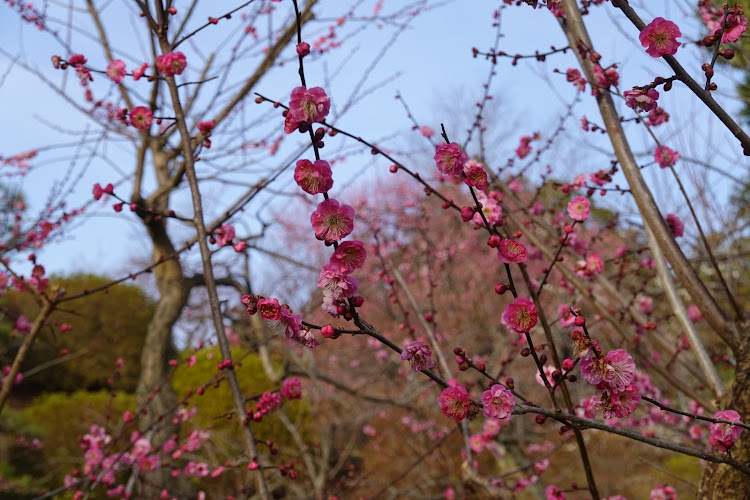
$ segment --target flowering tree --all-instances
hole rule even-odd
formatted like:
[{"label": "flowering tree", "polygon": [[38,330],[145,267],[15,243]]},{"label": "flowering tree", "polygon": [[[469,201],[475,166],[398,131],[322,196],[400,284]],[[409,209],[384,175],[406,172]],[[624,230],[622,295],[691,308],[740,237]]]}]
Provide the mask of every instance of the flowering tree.
[{"label": "flowering tree", "polygon": [[[489,50],[473,49],[473,57],[486,60],[488,77],[463,141],[444,116],[439,132],[404,111],[430,152],[404,156],[337,123],[337,96],[327,81],[309,73],[349,33],[336,31],[350,20],[391,26],[396,35],[432,3],[421,0],[384,14],[384,1],[375,2],[367,16],[351,9],[323,30],[312,20],[326,2],[249,1],[198,23],[204,5],[138,1],[113,14],[90,0],[66,25],[69,37],[59,35],[51,9],[7,0],[7,4],[66,51],[51,61],[63,76],[60,83],[28,61],[25,67],[102,129],[99,138],[79,141],[92,161],[109,159],[100,149],[114,135],[125,145],[132,170],[93,185],[93,201],[114,200],[113,211],[138,217],[153,245],[151,262],[102,287],[72,295],[50,285],[35,255],[30,279],[17,272],[24,256],[60,233],[82,210],[68,211],[62,202],[72,187],[58,190],[30,230],[17,224],[2,248],[8,253],[2,285],[32,294],[41,305],[35,321],[14,327],[24,339],[4,375],[0,404],[2,410],[40,329],[59,326],[47,320],[55,309],[149,271],[154,275],[158,298],[145,340],[135,407],[107,425],[94,425],[81,439],[84,463],[59,486],[82,498],[104,486],[109,496],[191,496],[215,479],[223,495],[378,495],[386,491],[406,496],[405,475],[424,468],[418,494],[499,496],[527,491],[540,498],[624,498],[602,481],[592,447],[613,435],[705,461],[698,494],[703,498],[750,497],[750,439],[744,431],[750,418],[750,326],[741,289],[720,258],[729,249],[710,234],[680,167],[687,155],[660,142],[659,129],[670,119],[663,93],[684,85],[731,136],[725,147],[733,159],[750,154],[750,138],[714,97],[719,58],[730,59],[747,23],[741,6],[693,5],[707,23],[695,31],[705,62],[698,71],[681,60],[687,29],[662,16],[644,23],[644,12],[623,0],[498,1],[494,17],[495,45]],[[528,132],[502,166],[503,154],[489,147],[489,109],[499,65],[530,59],[541,62],[564,57],[573,67],[549,72],[575,96],[551,133]],[[585,20],[605,8],[648,56],[667,63],[630,90],[620,90],[623,69],[592,43]],[[582,118],[582,135],[608,138],[592,172],[543,165],[545,155],[557,147],[577,106],[590,100],[602,118]],[[525,55],[502,51],[503,17],[518,8],[559,24],[566,46]],[[343,190],[334,168],[345,154],[329,152],[337,141],[369,150],[398,181],[373,183],[358,195]],[[223,388],[219,401],[200,411],[228,419],[239,447],[221,441],[208,425],[200,425],[196,399]],[[684,214],[669,213],[641,171],[670,171]],[[274,291],[247,256],[262,250],[294,268]],[[121,15],[132,15],[135,37],[151,47],[137,56],[119,48],[110,29]],[[289,192],[301,197],[302,227],[286,215],[263,221],[264,209]],[[183,358],[168,360],[167,351],[180,319],[186,329],[200,332]],[[103,56],[83,55],[69,40],[85,19]],[[281,62],[295,67],[297,80],[282,79],[289,92],[262,83]],[[296,310],[285,303],[295,301],[297,279],[320,290]],[[206,378],[178,395],[171,380],[190,370]],[[648,164],[638,165],[631,136],[645,129]],[[391,471],[379,451],[386,446],[402,451],[408,436],[412,452],[392,457]],[[676,498],[673,486],[653,484],[651,498]],[[66,77],[74,73],[84,89],[83,99],[67,91]],[[242,234],[238,222],[253,209],[261,222]],[[303,145],[279,162],[277,152],[299,136]],[[570,463],[574,455],[579,472],[565,478],[554,462]],[[239,41],[232,47],[211,37],[223,27]],[[292,420],[286,407],[305,394],[306,404]],[[185,315],[193,289],[201,304],[198,314]],[[37,153],[13,155],[5,164],[16,167]],[[250,98],[269,114],[258,117],[247,111]],[[273,249],[259,244],[267,236],[288,243]],[[575,452],[564,460],[555,452],[568,443]],[[679,244],[689,227],[694,248]],[[205,359],[213,360],[211,374],[198,371]],[[706,164],[705,170],[723,176],[726,169]],[[737,227],[733,241],[746,237],[747,227]],[[252,70],[242,63],[252,53]],[[242,27],[228,22],[242,15]]]}]

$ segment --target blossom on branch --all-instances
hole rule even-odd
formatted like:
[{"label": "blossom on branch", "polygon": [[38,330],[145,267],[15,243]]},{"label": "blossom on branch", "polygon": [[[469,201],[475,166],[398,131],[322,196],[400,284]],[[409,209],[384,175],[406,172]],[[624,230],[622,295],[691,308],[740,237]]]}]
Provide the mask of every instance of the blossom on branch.
[{"label": "blossom on branch", "polygon": [[156,64],[157,70],[161,75],[169,77],[181,74],[185,69],[187,64],[185,55],[180,52],[167,52],[169,53],[159,55],[156,60]]},{"label": "blossom on branch", "polygon": [[316,87],[309,89],[303,86],[295,88],[292,92],[289,105],[289,109],[285,121],[285,133],[291,133],[298,128],[301,123],[306,123],[308,126],[315,122],[323,122],[327,116],[330,110],[330,99],[322,87]]},{"label": "blossom on branch", "polygon": [[674,55],[681,44],[675,40],[682,35],[676,23],[657,17],[642,30],[639,35],[639,39],[642,45],[646,48],[646,52],[651,56],[656,58],[665,55]]},{"label": "blossom on branch", "polygon": [[307,193],[313,195],[329,191],[333,185],[332,171],[328,162],[323,160],[316,160],[315,162],[305,159],[297,161],[294,173],[294,179],[301,189]]},{"label": "blossom on branch", "polygon": [[680,157],[679,152],[675,151],[668,147],[663,145],[657,145],[654,154],[654,158],[658,165],[662,168],[666,168],[670,166],[674,166],[676,162]]},{"label": "blossom on branch", "polygon": [[117,59],[110,62],[107,67],[105,72],[108,77],[115,83],[119,84],[123,80],[126,75],[126,64],[121,60]]},{"label": "blossom on branch", "polygon": [[441,410],[445,416],[453,419],[459,422],[468,416],[470,407],[470,397],[465,387],[459,384],[455,386],[448,387],[443,390],[437,401],[441,408]]},{"label": "blossom on branch", "polygon": [[354,210],[351,206],[344,204],[340,204],[336,199],[329,199],[320,203],[315,211],[311,216],[311,223],[315,232],[316,238],[326,241],[338,241],[350,234],[353,229]]},{"label": "blossom on branch", "polygon": [[[744,428],[725,423],[712,423],[709,427],[710,432],[709,443],[713,446],[724,452],[728,451],[738,439]],[[720,419],[742,423],[739,413],[734,410],[724,410],[716,413],[712,418]]]},{"label": "blossom on branch", "polygon": [[624,91],[623,95],[626,99],[626,106],[638,111],[638,110],[648,112],[657,107],[657,100],[659,97],[659,92],[652,88],[645,91],[635,86],[632,90]]},{"label": "blossom on branch", "polygon": [[481,398],[483,405],[483,413],[487,418],[504,419],[509,417],[515,404],[515,398],[511,391],[499,384],[496,384],[482,394]]},{"label": "blossom on branch", "polygon": [[460,147],[456,142],[448,144],[441,144],[436,147],[436,152],[434,156],[438,170],[445,175],[457,176],[464,172],[464,164],[469,160],[468,156]]},{"label": "blossom on branch", "polygon": [[508,327],[517,332],[522,333],[528,332],[537,324],[538,312],[532,300],[526,297],[517,297],[514,301],[507,305],[501,317],[501,322]]},{"label": "blossom on branch", "polygon": [[588,219],[590,215],[590,201],[586,198],[582,196],[577,196],[568,203],[567,210],[570,217],[575,221],[582,222]]},{"label": "blossom on branch", "polygon": [[400,356],[402,360],[409,360],[411,368],[416,372],[418,372],[435,367],[434,363],[431,359],[431,350],[421,341],[417,340],[406,345]]}]

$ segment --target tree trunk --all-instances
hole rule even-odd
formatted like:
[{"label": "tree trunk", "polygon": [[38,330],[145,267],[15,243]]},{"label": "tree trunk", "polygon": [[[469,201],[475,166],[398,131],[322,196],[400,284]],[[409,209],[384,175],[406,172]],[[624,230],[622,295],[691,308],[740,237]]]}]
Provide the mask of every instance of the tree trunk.
[{"label": "tree trunk", "polygon": [[[154,272],[158,289],[160,294],[155,312],[149,325],[141,356],[141,372],[136,393],[137,409],[146,411],[140,414],[139,426],[142,432],[150,432],[152,445],[159,446],[179,432],[179,425],[173,423],[169,413],[176,409],[178,401],[168,376],[168,351],[172,330],[188,299],[189,291],[179,260],[170,259],[155,267]],[[147,224],[153,243],[153,254],[154,262],[167,258],[174,253],[174,248],[167,234],[163,222],[150,220]],[[184,481],[176,481],[172,479],[169,469],[161,469],[156,472],[148,475],[147,482],[153,485],[154,491],[143,491],[145,497],[154,497],[163,488],[169,489],[171,495],[189,494],[184,488]]]},{"label": "tree trunk", "polygon": [[[721,500],[750,499],[750,477],[735,469],[725,464],[708,463],[702,475],[698,498],[705,500]],[[736,353],[737,363],[735,376],[729,396],[723,401],[722,410],[733,409],[740,414],[742,422],[750,424],[750,336],[746,332],[740,351]],[[731,456],[741,463],[750,464],[750,431],[744,430],[740,438],[730,450]],[[749,330],[746,326],[745,331]]]}]

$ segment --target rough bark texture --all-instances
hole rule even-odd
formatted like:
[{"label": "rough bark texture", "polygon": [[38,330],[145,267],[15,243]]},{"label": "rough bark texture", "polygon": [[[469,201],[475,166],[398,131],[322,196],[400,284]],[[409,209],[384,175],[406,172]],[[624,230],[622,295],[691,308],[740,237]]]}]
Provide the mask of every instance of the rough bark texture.
[{"label": "rough bark texture", "polygon": [[[704,470],[701,480],[698,498],[705,500],[727,500],[750,499],[750,477],[724,464],[709,463]],[[745,325],[744,342],[740,351],[735,353],[737,358],[737,367],[734,381],[729,396],[724,400],[724,404],[720,405],[721,409],[733,409],[739,413],[742,421],[746,423],[750,422],[750,332],[750,328]],[[730,451],[732,456],[737,460],[746,464],[750,463],[750,431],[745,430]]]}]

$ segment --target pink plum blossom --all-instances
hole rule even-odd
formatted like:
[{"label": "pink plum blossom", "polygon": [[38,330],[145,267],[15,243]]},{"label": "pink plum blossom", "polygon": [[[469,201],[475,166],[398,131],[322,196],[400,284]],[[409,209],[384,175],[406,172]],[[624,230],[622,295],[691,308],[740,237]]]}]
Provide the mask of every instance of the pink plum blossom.
[{"label": "pink plum blossom", "polygon": [[361,241],[354,240],[341,242],[330,258],[330,265],[336,267],[343,274],[349,274],[362,267],[366,259],[367,255],[364,245]]},{"label": "pink plum blossom", "polygon": [[328,162],[323,160],[316,160],[314,163],[306,159],[302,159],[297,161],[294,173],[294,179],[301,189],[307,193],[313,195],[329,191],[333,185],[332,171]]},{"label": "pink plum blossom", "polygon": [[180,52],[168,52],[168,53],[157,56],[156,63],[157,71],[164,76],[170,77],[181,74],[185,69],[187,64],[185,55]]},{"label": "pink plum blossom", "polygon": [[465,387],[457,383],[456,385],[445,388],[441,393],[437,400],[442,412],[445,416],[453,419],[459,422],[468,416],[470,407],[470,397]]},{"label": "pink plum blossom", "polygon": [[668,485],[663,486],[657,485],[650,493],[649,500],[677,500],[677,494],[674,488]]},{"label": "pink plum blossom", "polygon": [[448,144],[441,144],[436,147],[436,151],[434,157],[438,170],[445,175],[456,176],[461,175],[464,170],[464,165],[468,160],[468,156],[460,147],[456,142]]},{"label": "pink plum blossom", "polygon": [[[468,186],[472,187],[476,187],[478,190],[483,191],[487,188],[487,174],[483,167],[477,161],[475,165],[471,166],[468,170],[464,179],[464,183]],[[467,165],[472,161],[473,160],[468,160]]]},{"label": "pink plum blossom", "polygon": [[666,146],[662,145],[656,147],[654,154],[654,158],[658,165],[662,168],[666,168],[674,165],[681,155],[677,152]]},{"label": "pink plum blossom", "polygon": [[697,305],[693,304],[691,304],[688,308],[688,315],[693,322],[697,322],[703,318],[702,312],[700,310]]},{"label": "pink plum blossom", "polygon": [[515,404],[515,398],[511,391],[499,384],[496,384],[482,394],[481,398],[483,405],[483,413],[486,417],[496,419],[504,419],[509,417]]},{"label": "pink plum blossom", "polygon": [[502,262],[507,264],[514,263],[521,263],[526,261],[528,257],[528,251],[524,245],[512,239],[503,239],[498,247],[498,257]]},{"label": "pink plum blossom", "polygon": [[214,235],[217,244],[221,247],[225,246],[230,245],[235,237],[235,231],[234,227],[230,224],[225,224],[215,231]]},{"label": "pink plum blossom", "polygon": [[[477,193],[477,198],[482,206],[481,211],[489,224],[492,225],[498,224],[501,220],[502,212],[502,205],[493,197],[488,196],[488,195],[481,191]],[[478,226],[484,226],[484,222],[479,212],[477,212],[472,214],[472,221]]]},{"label": "pink plum blossom", "polygon": [[[725,423],[712,423],[709,427],[710,432],[709,443],[713,446],[717,447],[720,451],[726,452],[739,438],[744,428]],[[715,413],[713,418],[742,423],[739,413],[734,410],[726,410]]]},{"label": "pink plum blossom", "polygon": [[546,500],[566,500],[566,496],[564,492],[554,485],[549,485],[545,490]]},{"label": "pink plum blossom", "polygon": [[571,200],[568,204],[567,209],[569,215],[573,220],[581,222],[587,220],[590,215],[590,201],[586,198],[582,196],[577,196]]},{"label": "pink plum blossom", "polygon": [[666,214],[665,221],[670,230],[670,231],[675,238],[680,237],[684,234],[684,224],[678,216],[674,214]]},{"label": "pink plum blossom", "polygon": [[431,138],[434,134],[434,130],[430,127],[425,125],[419,128],[420,132],[423,136],[427,138]]},{"label": "pink plum blossom", "polygon": [[[747,28],[747,18],[743,16],[739,16],[735,14],[728,14],[726,18],[726,27],[721,38],[721,43],[725,43],[736,42],[745,31]],[[717,25],[711,34],[715,35],[721,30],[721,25]]]},{"label": "pink plum blossom", "polygon": [[538,312],[532,300],[526,297],[517,297],[514,301],[507,305],[502,314],[501,320],[503,324],[515,331],[520,333],[524,333],[529,331],[537,324]]},{"label": "pink plum blossom", "polygon": [[108,77],[115,83],[119,84],[123,80],[126,75],[126,64],[121,60],[117,59],[110,62],[107,67],[105,72]]},{"label": "pink plum blossom", "polygon": [[315,211],[311,215],[311,223],[315,232],[316,238],[327,241],[338,241],[350,234],[354,226],[354,211],[352,207],[345,204],[340,204],[336,199],[329,199],[320,203]]},{"label": "pink plum blossom", "polygon": [[632,90],[624,91],[623,95],[626,99],[626,106],[636,110],[648,112],[654,109],[658,106],[657,101],[659,94],[653,87],[645,91],[635,86]]},{"label": "pink plum blossom", "polygon": [[676,23],[657,17],[643,29],[639,35],[639,39],[648,54],[653,57],[660,57],[664,55],[674,55],[681,44],[675,40],[682,35]]},{"label": "pink plum blossom", "polygon": [[285,122],[285,132],[290,133],[297,129],[300,123],[306,123],[310,125],[315,122],[323,122],[327,116],[330,110],[330,99],[322,87],[315,87],[308,89],[303,86],[296,88],[292,91],[288,111]]},{"label": "pink plum blossom", "polygon": [[143,106],[139,106],[134,108],[130,111],[130,124],[137,129],[143,131],[149,129],[153,121],[153,114],[150,109]]},{"label": "pink plum blossom", "polygon": [[300,381],[298,377],[292,377],[294,378],[285,379],[280,390],[281,396],[288,400],[301,399],[302,397],[302,389]]},{"label": "pink plum blossom", "polygon": [[401,354],[401,360],[409,360],[411,368],[416,372],[426,370],[434,367],[434,363],[431,359],[431,350],[421,341],[417,340],[407,344]]},{"label": "pink plum blossom", "polygon": [[282,315],[281,306],[276,298],[265,298],[258,301],[257,304],[258,311],[263,319],[269,321],[273,321],[280,320]]}]

